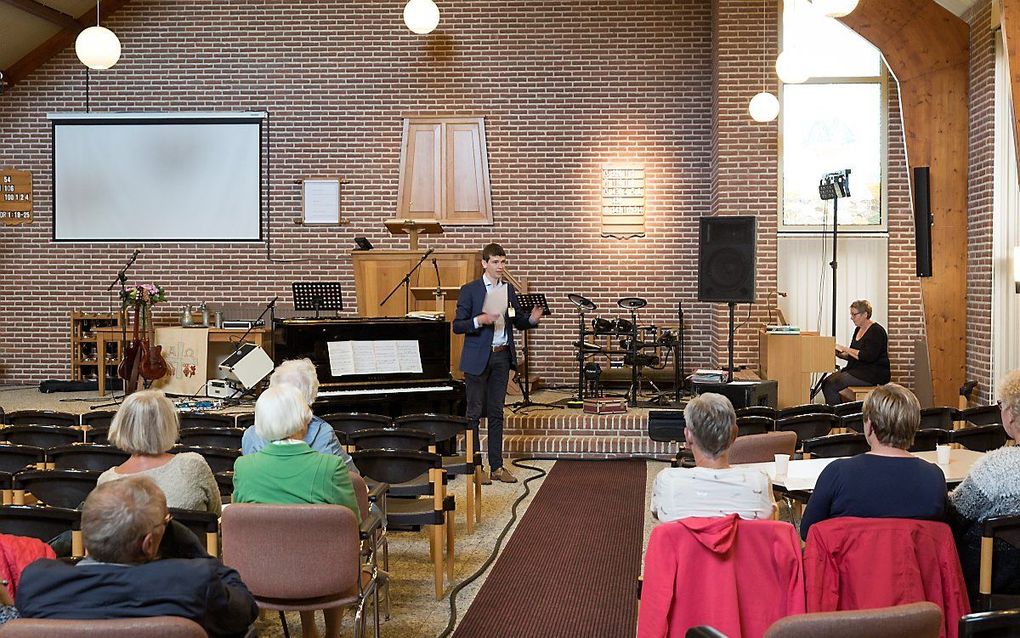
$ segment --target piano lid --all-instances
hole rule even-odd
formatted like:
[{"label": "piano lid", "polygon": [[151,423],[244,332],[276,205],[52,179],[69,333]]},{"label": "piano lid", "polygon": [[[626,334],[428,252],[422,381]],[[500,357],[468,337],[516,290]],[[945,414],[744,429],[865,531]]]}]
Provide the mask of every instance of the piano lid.
[{"label": "piano lid", "polygon": [[[276,365],[287,359],[309,358],[315,366],[320,385],[326,387],[371,387],[375,386],[398,387],[402,384],[417,384],[434,381],[450,380],[450,322],[403,318],[346,318],[326,317],[278,319],[274,323],[274,358]],[[407,372],[334,375],[330,364],[329,343],[334,342],[410,341],[417,341],[423,372]]]}]

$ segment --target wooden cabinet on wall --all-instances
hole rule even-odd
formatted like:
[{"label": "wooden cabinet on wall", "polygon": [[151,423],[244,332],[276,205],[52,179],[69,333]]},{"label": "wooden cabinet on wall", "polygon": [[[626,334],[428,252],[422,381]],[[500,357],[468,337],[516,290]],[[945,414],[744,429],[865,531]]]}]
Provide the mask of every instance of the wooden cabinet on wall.
[{"label": "wooden cabinet on wall", "polygon": [[[383,305],[379,305],[383,299],[403,278],[425,253],[425,249],[416,251],[375,249],[368,251],[352,251],[358,312],[360,317],[401,317],[405,315],[405,295],[403,289],[397,292]],[[440,282],[443,288],[459,287],[481,276],[481,251],[445,250],[435,250],[433,254],[440,274]],[[436,286],[436,273],[430,261],[426,261],[410,278],[410,287],[415,288]],[[463,342],[463,335],[451,335],[451,368],[455,377],[460,378],[459,363]],[[436,307],[434,299],[418,301],[409,293],[408,310],[434,311]],[[456,311],[457,301],[451,295],[446,298],[444,309],[445,319],[452,324]]]},{"label": "wooden cabinet on wall", "polygon": [[412,117],[404,119],[401,153],[397,217],[410,219],[433,218],[445,225],[492,225],[491,193],[483,117],[456,117],[438,118]]},{"label": "wooden cabinet on wall", "polygon": [[100,376],[100,364],[107,366],[107,376],[117,377],[116,368],[121,358],[119,341],[104,344],[105,353],[99,353],[95,329],[101,327],[120,327],[121,313],[92,313],[73,311],[70,319],[71,341],[71,379],[75,381],[94,380]]}]

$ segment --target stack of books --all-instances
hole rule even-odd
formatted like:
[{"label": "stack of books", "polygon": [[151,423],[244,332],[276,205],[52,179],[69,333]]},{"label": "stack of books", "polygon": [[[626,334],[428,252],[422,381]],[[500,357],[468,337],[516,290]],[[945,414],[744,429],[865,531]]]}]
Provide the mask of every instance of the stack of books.
[{"label": "stack of books", "polygon": [[725,381],[727,375],[726,371],[718,370],[698,369],[691,375],[690,380],[694,383],[721,383]]},{"label": "stack of books", "polygon": [[770,325],[766,327],[766,332],[776,334],[791,334],[795,335],[800,334],[800,330],[799,326],[789,325]]}]

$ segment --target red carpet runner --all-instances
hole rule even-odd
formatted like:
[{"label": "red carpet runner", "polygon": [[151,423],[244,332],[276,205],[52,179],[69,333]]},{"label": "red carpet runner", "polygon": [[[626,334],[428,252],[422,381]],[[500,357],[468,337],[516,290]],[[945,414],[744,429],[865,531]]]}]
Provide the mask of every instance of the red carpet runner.
[{"label": "red carpet runner", "polygon": [[[550,472],[455,632],[455,638],[536,637],[568,637],[629,638],[635,636],[637,615],[636,585],[640,567],[643,532],[646,467],[644,461],[559,461]],[[518,476],[527,477],[531,473],[521,469]]]}]

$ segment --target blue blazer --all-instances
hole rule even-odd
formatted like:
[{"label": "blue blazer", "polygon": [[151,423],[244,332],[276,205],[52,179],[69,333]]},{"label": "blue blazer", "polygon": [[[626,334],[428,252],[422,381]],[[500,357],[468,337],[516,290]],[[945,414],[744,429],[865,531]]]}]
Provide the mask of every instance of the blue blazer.
[{"label": "blue blazer", "polygon": [[[459,294],[453,328],[453,333],[465,335],[464,345],[461,356],[460,369],[466,373],[476,375],[482,374],[487,365],[494,336],[494,325],[486,325],[476,329],[474,323],[474,317],[482,314],[486,291],[484,280],[480,278],[461,287]],[[513,334],[513,327],[523,330],[532,328],[530,321],[530,313],[522,312],[516,292],[508,283],[508,311],[504,318],[506,327],[510,356],[511,368],[516,370],[517,358]],[[515,309],[515,316],[511,319],[508,312],[511,307]]]}]

